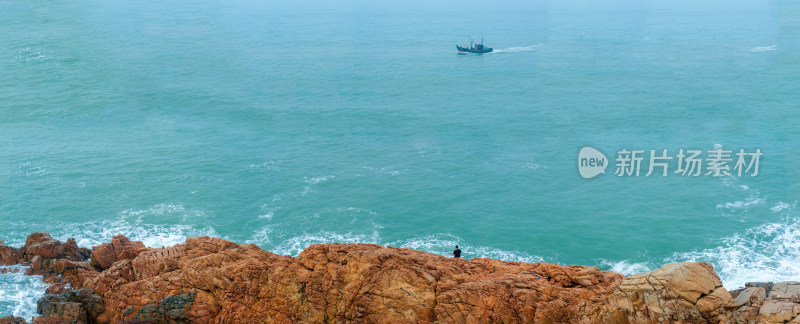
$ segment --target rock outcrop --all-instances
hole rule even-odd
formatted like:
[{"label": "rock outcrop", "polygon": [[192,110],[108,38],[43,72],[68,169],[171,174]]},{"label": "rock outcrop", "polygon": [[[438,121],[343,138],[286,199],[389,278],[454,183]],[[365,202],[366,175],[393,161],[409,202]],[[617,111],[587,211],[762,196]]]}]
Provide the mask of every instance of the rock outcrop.
[{"label": "rock outcrop", "polygon": [[272,254],[253,245],[241,245],[215,238],[200,237],[187,239],[186,244],[164,249],[151,249],[130,260],[119,261],[84,285],[104,297],[106,312],[97,320],[104,321],[148,320],[157,321],[227,322],[409,322],[469,322],[473,321],[528,322],[549,320],[559,322],[589,322],[594,314],[586,312],[593,298],[598,298],[623,276],[595,268],[578,266],[565,267],[551,264],[531,264],[484,259],[456,260],[408,249],[389,248],[370,244],[331,244],[311,246],[295,258]]},{"label": "rock outcrop", "polygon": [[68,239],[66,243],[58,241],[46,233],[33,233],[26,239],[26,243],[22,248],[18,249],[0,244],[0,265],[28,264],[32,262],[35,257],[42,259],[60,259],[78,261],[86,260],[90,254],[90,250],[78,247],[74,239]]},{"label": "rock outcrop", "polygon": [[37,312],[42,315],[35,319],[33,323],[45,323],[63,321],[85,323],[92,322],[99,314],[103,313],[104,309],[103,301],[101,297],[95,294],[89,289],[82,289],[69,290],[60,294],[46,294],[37,304]]},{"label": "rock outcrop", "polygon": [[610,303],[628,312],[632,321],[637,322],[658,322],[679,321],[697,323],[716,323],[721,322],[730,317],[736,306],[729,292],[722,287],[722,283],[711,264],[694,262],[668,264],[652,272],[632,275],[623,279],[613,292]]},{"label": "rock outcrop", "polygon": [[[584,266],[567,266],[545,263],[525,263],[478,258],[467,260],[447,258],[419,251],[368,244],[334,244],[312,245],[296,257],[276,255],[253,245],[242,245],[216,238],[203,237],[187,238],[186,243],[164,248],[147,248],[120,235],[90,251],[76,247],[73,239],[63,243],[41,233],[34,233],[20,249],[0,246],[0,261],[30,264],[29,274],[41,274],[51,285],[46,296],[39,301],[37,323],[178,323],[183,322],[214,323],[289,323],[293,322],[378,323],[681,323],[800,323],[800,282],[753,283],[742,289],[728,293],[710,264],[693,262],[668,264],[652,272],[628,276]],[[18,323],[18,318],[0,318],[0,323]]]},{"label": "rock outcrop", "polygon": [[126,237],[120,234],[113,237],[111,243],[104,243],[93,248],[91,254],[91,265],[100,269],[107,269],[117,261],[131,259],[135,258],[142,251],[146,249],[143,243],[139,241],[132,242]]}]

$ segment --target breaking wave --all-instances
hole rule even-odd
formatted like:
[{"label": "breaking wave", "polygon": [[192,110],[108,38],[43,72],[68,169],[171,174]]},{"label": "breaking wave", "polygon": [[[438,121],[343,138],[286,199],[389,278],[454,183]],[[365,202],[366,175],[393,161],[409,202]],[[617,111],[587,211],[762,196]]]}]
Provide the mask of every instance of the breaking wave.
[{"label": "breaking wave", "polygon": [[599,265],[608,270],[623,274],[627,276],[632,274],[648,272],[652,271],[653,267],[649,263],[645,262],[631,262],[630,260],[626,260],[615,262],[610,261],[606,260],[600,260]]},{"label": "breaking wave", "polygon": [[28,321],[32,321],[32,317],[37,316],[37,301],[44,296],[46,289],[48,285],[42,280],[42,276],[29,276],[23,274],[28,267],[16,266],[2,266],[0,270],[5,270],[9,272],[0,274],[0,316],[11,315],[24,318]]},{"label": "breaking wave", "polygon": [[669,261],[699,261],[713,263],[724,284],[727,289],[734,289],[743,286],[746,282],[759,281],[776,281],[795,280],[800,272],[800,218],[788,216],[779,222],[767,223],[720,240],[720,245],[714,248],[684,253],[676,253]]},{"label": "breaking wave", "polygon": [[470,259],[475,257],[524,262],[545,262],[544,258],[518,251],[512,251],[499,249],[486,246],[477,245],[464,240],[455,235],[449,234],[436,234],[392,242],[386,245],[396,247],[407,248],[424,251],[444,256],[450,256],[455,245],[459,245],[463,252],[462,256],[466,259]]},{"label": "breaking wave", "polygon": [[63,241],[72,237],[76,239],[79,246],[86,247],[91,247],[105,242],[109,242],[111,237],[121,233],[130,239],[142,241],[147,247],[161,247],[184,243],[187,237],[200,236],[209,236],[220,237],[212,226],[193,225],[189,224],[203,224],[206,216],[202,211],[189,209],[179,204],[160,204],[144,209],[131,209],[120,212],[116,217],[94,222],[67,224],[53,236]]},{"label": "breaking wave", "polygon": [[306,234],[287,239],[282,243],[270,250],[274,253],[284,255],[289,255],[296,256],[309,246],[313,244],[336,243],[369,243],[378,244],[380,237],[376,230],[371,234],[338,233],[326,231],[322,231],[314,234]]}]

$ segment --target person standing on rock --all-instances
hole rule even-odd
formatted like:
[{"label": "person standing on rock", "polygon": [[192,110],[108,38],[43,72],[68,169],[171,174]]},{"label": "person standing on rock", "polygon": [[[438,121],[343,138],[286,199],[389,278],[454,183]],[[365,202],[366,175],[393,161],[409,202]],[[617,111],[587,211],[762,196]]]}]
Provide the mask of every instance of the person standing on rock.
[{"label": "person standing on rock", "polygon": [[458,245],[457,246],[456,244],[455,249],[452,254],[454,258],[460,258],[461,254],[461,251]]}]

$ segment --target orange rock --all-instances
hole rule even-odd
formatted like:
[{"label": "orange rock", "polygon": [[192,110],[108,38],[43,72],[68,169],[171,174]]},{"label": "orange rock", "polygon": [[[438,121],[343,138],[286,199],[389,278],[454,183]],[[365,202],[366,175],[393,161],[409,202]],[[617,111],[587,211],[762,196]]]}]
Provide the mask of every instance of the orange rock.
[{"label": "orange rock", "polygon": [[586,305],[599,302],[606,291],[623,276],[591,267],[533,264],[485,259],[456,260],[409,249],[390,248],[369,244],[328,244],[311,246],[295,258],[272,254],[253,245],[241,245],[216,238],[199,237],[187,239],[186,244],[163,249],[148,249],[132,259],[118,262],[83,284],[103,297],[106,311],[97,318],[106,321],[148,321],[241,322],[425,322],[455,322],[484,321],[527,322],[546,320],[557,322],[589,322],[601,314],[585,313]]},{"label": "orange rock", "polygon": [[8,316],[4,317],[0,317],[0,324],[24,324],[26,323],[25,319],[17,317],[11,316]]},{"label": "orange rock", "polygon": [[[652,272],[627,276],[593,267],[544,263],[526,263],[478,258],[468,260],[447,258],[420,251],[369,244],[313,244],[296,257],[276,255],[253,245],[242,245],[217,238],[202,237],[188,238],[185,243],[165,248],[147,248],[120,235],[92,250],[92,264],[79,257],[88,255],[76,247],[72,239],[63,244],[42,233],[31,234],[23,249],[0,249],[1,260],[31,262],[29,273],[44,274],[51,294],[39,301],[43,316],[35,319],[36,323],[82,322],[107,323],[187,322],[218,323],[517,323],[736,323],[797,321],[800,307],[788,292],[772,298],[764,288],[736,291],[736,301],[723,287],[711,264],[693,262],[669,264]],[[780,291],[793,291],[795,283],[779,283]]]},{"label": "orange rock", "polygon": [[131,242],[128,238],[120,234],[113,237],[111,243],[104,243],[93,248],[91,254],[91,265],[101,269],[108,269],[114,263],[120,260],[134,259],[141,251],[145,250],[144,244],[140,241]]},{"label": "orange rock", "polygon": [[652,272],[631,275],[622,280],[612,293],[609,304],[629,313],[631,322],[656,322],[681,321],[696,323],[717,323],[728,319],[737,306],[728,291],[724,289],[718,275],[714,272],[712,264],[697,262],[670,263]]},{"label": "orange rock", "polygon": [[61,258],[78,261],[86,260],[89,254],[89,250],[84,248],[79,248],[74,239],[68,239],[65,244],[53,238],[48,233],[32,233],[27,239],[23,249],[26,255],[25,260],[29,261],[35,256],[39,256],[43,259],[48,259]]},{"label": "orange rock", "polygon": [[20,263],[22,261],[23,255],[22,251],[18,249],[0,244],[0,265],[12,265]]}]

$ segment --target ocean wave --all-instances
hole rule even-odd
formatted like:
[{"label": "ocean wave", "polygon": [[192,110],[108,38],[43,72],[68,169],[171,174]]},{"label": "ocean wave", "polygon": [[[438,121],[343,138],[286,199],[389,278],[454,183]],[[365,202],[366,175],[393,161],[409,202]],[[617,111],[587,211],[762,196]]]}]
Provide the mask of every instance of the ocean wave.
[{"label": "ocean wave", "polygon": [[[518,251],[503,250],[486,246],[471,244],[452,234],[437,234],[401,240],[387,243],[382,241],[379,233],[377,229],[368,234],[363,234],[350,232],[342,233],[327,231],[322,231],[315,233],[308,233],[282,240],[282,243],[270,249],[271,252],[278,254],[296,256],[312,244],[339,243],[367,243],[418,250],[449,257],[455,245],[459,245],[464,252],[463,256],[468,259],[475,257],[524,262],[544,262],[545,258]],[[268,225],[257,231],[250,243],[258,244],[269,240],[268,236],[273,232],[273,228]]]},{"label": "ocean wave", "polygon": [[547,166],[537,162],[528,162],[523,165],[524,168],[531,169],[545,169],[549,168]]},{"label": "ocean wave", "polygon": [[256,164],[251,164],[246,167],[246,169],[254,171],[264,170],[271,171],[278,171],[283,170],[278,166],[278,162],[272,161],[267,161],[262,163]]},{"label": "ocean wave", "polygon": [[255,231],[251,239],[245,241],[245,243],[250,244],[254,244],[259,245],[268,244],[272,241],[270,239],[273,232],[273,226],[272,224],[262,227]]},{"label": "ocean wave", "polygon": [[779,212],[783,210],[796,208],[796,202],[793,204],[786,203],[782,201],[780,201],[774,206],[769,209],[774,212]]},{"label": "ocean wave", "polygon": [[14,58],[21,61],[30,62],[44,62],[52,59],[53,55],[45,51],[41,50],[36,50],[28,47],[18,50]]},{"label": "ocean wave", "polygon": [[614,262],[603,259],[604,260],[600,260],[599,265],[611,271],[617,272],[627,276],[632,274],[648,272],[652,271],[652,268],[650,264],[646,262],[632,262],[629,260],[625,260]]},{"label": "ocean wave", "polygon": [[43,281],[42,276],[30,276],[23,274],[28,267],[16,266],[2,266],[0,269],[14,269],[0,276],[0,314],[5,315],[10,314],[17,317],[21,317],[30,322],[34,316],[37,316],[37,301],[44,296],[46,289],[48,285]]},{"label": "ocean wave", "polygon": [[541,44],[535,44],[537,45],[533,45],[518,47],[512,47],[500,49],[497,49],[493,50],[493,53],[511,53],[520,52],[533,51],[541,47]]},{"label": "ocean wave", "polygon": [[684,253],[677,253],[667,259],[668,262],[689,261],[711,262],[722,279],[724,285],[728,290],[743,286],[745,282],[758,281],[774,281],[795,280],[800,272],[800,218],[788,217],[781,221],[764,224],[722,239],[720,245],[714,248]]},{"label": "ocean wave", "polygon": [[476,245],[469,242],[466,242],[456,235],[448,234],[437,234],[397,241],[387,244],[389,246],[414,249],[449,257],[454,249],[455,245],[459,245],[463,252],[463,258],[470,259],[474,257],[497,259],[501,260],[525,262],[543,262],[546,260],[542,256],[532,255],[518,251],[503,250],[486,246]]},{"label": "ocean wave", "polygon": [[759,191],[755,190],[744,184],[740,184],[738,177],[729,176],[725,177],[722,177],[722,182],[723,186],[745,193],[749,193],[749,197],[745,198],[745,199],[732,202],[721,203],[716,205],[716,209],[725,209],[732,210],[747,209],[751,207],[762,205],[767,202],[767,198],[761,195]]},{"label": "ocean wave", "polygon": [[201,216],[203,215],[202,211],[196,210],[188,210],[181,204],[163,203],[165,204],[160,204],[144,209],[132,209],[124,210],[119,214],[124,217],[131,216],[137,217],[140,221],[142,217],[158,217],[160,220],[169,215],[179,215],[181,219],[185,221],[190,216]]},{"label": "ocean wave", "polygon": [[304,177],[304,181],[309,184],[317,184],[322,182],[327,181],[336,177],[337,176],[330,175],[332,176],[326,176],[314,177],[308,178],[310,177]]},{"label": "ocean wave", "polygon": [[757,197],[750,197],[745,200],[732,202],[728,202],[724,204],[717,204],[716,207],[718,209],[732,209],[730,210],[737,209],[746,209],[750,207],[764,204],[767,200],[765,198]]},{"label": "ocean wave", "polygon": [[109,242],[111,237],[121,233],[130,239],[141,241],[148,247],[161,247],[184,243],[187,237],[200,236],[206,235],[220,237],[212,226],[191,225],[195,224],[203,224],[207,217],[202,211],[187,209],[181,204],[160,204],[146,209],[132,209],[121,211],[117,217],[103,220],[83,223],[74,223],[62,225],[60,230],[52,234],[62,241],[68,238],[75,238],[79,246],[86,247],[91,247],[105,242]]},{"label": "ocean wave", "polygon": [[12,171],[12,174],[19,175],[24,175],[29,177],[34,176],[44,176],[53,173],[53,171],[44,167],[32,164],[31,162],[27,162],[16,167],[16,169]]},{"label": "ocean wave", "polygon": [[384,167],[380,168],[370,167],[363,167],[363,169],[371,171],[373,174],[380,175],[385,175],[394,176],[399,175],[403,173],[408,170],[396,170],[392,167]]},{"label": "ocean wave", "polygon": [[762,52],[773,51],[777,50],[777,45],[772,45],[770,46],[766,46],[754,47],[750,49],[750,52],[759,53],[757,52]]},{"label": "ocean wave", "polygon": [[380,240],[380,236],[376,230],[371,234],[338,233],[327,231],[321,231],[321,232],[305,234],[284,240],[281,244],[271,249],[271,252],[278,254],[296,256],[310,245],[314,244],[337,243],[369,243],[378,244]]}]

